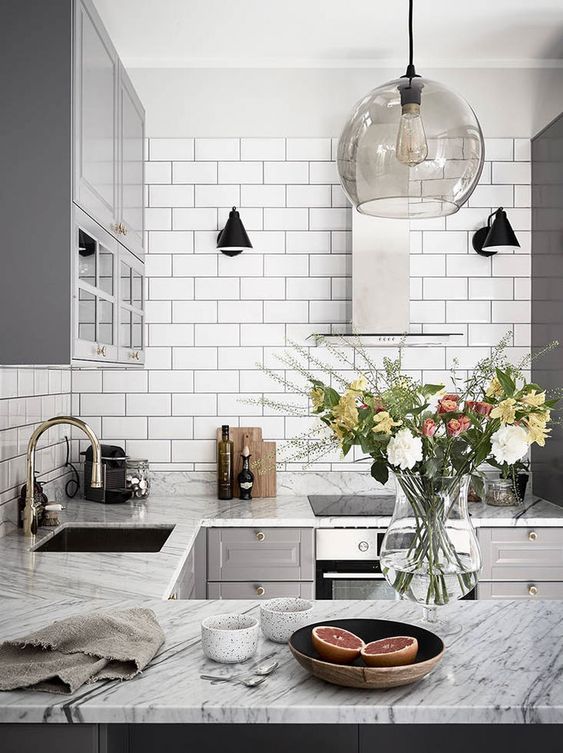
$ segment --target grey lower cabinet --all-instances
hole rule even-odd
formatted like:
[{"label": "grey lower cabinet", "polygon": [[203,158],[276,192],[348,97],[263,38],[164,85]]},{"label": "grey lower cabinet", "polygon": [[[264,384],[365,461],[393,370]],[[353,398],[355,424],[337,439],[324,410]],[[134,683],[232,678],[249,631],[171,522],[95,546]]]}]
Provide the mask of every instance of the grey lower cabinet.
[{"label": "grey lower cabinet", "polygon": [[207,595],[206,572],[206,533],[203,529],[199,531],[193,546],[189,552],[183,564],[180,572],[168,596],[168,599],[179,599],[183,600],[190,599],[205,599]]},{"label": "grey lower cabinet", "polygon": [[478,536],[482,554],[483,566],[477,590],[477,599],[521,599],[537,598],[550,599],[563,599],[563,528],[549,527],[492,527],[478,529]]},{"label": "grey lower cabinet", "polygon": [[143,344],[144,110],[91,0],[20,0],[3,4],[0,28],[0,47],[5,60],[9,60],[10,75],[0,77],[0,100],[3,112],[0,164],[10,183],[0,202],[0,224],[2,228],[2,262],[8,273],[0,276],[0,316],[6,324],[0,331],[0,365],[108,365],[135,366],[143,365]]},{"label": "grey lower cabinet", "polygon": [[246,753],[257,750],[266,750],[270,753],[309,753],[314,750],[330,753],[372,753],[386,749],[395,753],[435,753],[448,750],[454,745],[456,753],[467,753],[509,750],[513,753],[529,753],[530,749],[540,750],[544,753],[561,753],[560,726],[554,724],[494,725],[356,724],[249,724],[118,724],[106,725],[82,724],[0,724],[0,750],[4,753],[36,753],[40,750],[53,749],[60,753],[155,753],[159,751],[176,751],[180,753]]},{"label": "grey lower cabinet", "polygon": [[207,598],[248,599],[290,596],[295,597],[314,598],[314,584],[315,562],[313,529],[293,528],[209,528],[207,536]]}]

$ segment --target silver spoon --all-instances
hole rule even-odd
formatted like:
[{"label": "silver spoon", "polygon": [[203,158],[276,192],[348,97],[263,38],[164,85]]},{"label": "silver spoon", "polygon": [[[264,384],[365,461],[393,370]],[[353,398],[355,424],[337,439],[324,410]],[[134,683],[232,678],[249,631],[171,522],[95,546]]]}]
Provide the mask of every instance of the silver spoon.
[{"label": "silver spoon", "polygon": [[276,660],[258,665],[249,675],[246,673],[239,673],[235,675],[224,676],[220,676],[201,674],[199,678],[214,681],[231,682],[239,679],[242,677],[248,678],[254,676],[265,678],[278,668],[279,664],[278,660]]}]

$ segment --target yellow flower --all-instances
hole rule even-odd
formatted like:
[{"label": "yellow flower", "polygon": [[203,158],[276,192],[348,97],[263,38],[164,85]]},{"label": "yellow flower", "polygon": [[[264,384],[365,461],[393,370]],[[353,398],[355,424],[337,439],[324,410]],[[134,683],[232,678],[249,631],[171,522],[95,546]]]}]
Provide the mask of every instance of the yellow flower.
[{"label": "yellow flower", "polygon": [[529,444],[535,443],[543,447],[548,436],[551,430],[546,428],[546,424],[550,419],[550,410],[545,410],[543,411],[529,414],[524,420],[528,431],[528,440]]},{"label": "yellow flower", "polygon": [[367,381],[364,375],[360,374],[358,378],[350,384],[350,390],[359,392],[364,391],[367,386]]},{"label": "yellow flower", "polygon": [[515,417],[515,407],[516,401],[512,398],[507,398],[496,406],[490,413],[490,418],[499,418],[502,423],[509,424],[514,423]]},{"label": "yellow flower", "polygon": [[487,397],[494,397],[503,393],[503,390],[499,380],[495,375],[491,381],[485,393]]},{"label": "yellow flower", "polygon": [[319,386],[315,386],[309,393],[314,409],[317,410],[324,406],[324,389]]},{"label": "yellow flower", "polygon": [[330,427],[334,433],[342,443],[343,438],[344,439],[348,432],[346,428],[340,425],[335,422],[330,424]]},{"label": "yellow flower", "polygon": [[538,407],[544,404],[545,400],[545,391],[538,394],[536,390],[533,389],[521,398],[521,402],[526,405],[533,407]]},{"label": "yellow flower", "polygon": [[396,426],[400,426],[402,422],[395,422],[387,411],[381,411],[374,415],[374,421],[373,432],[376,433],[391,434],[392,428]]},{"label": "yellow flower", "polygon": [[339,402],[332,410],[333,415],[337,423],[347,429],[354,429],[358,423],[358,410],[356,404],[356,394],[352,392],[348,391],[340,398]]}]

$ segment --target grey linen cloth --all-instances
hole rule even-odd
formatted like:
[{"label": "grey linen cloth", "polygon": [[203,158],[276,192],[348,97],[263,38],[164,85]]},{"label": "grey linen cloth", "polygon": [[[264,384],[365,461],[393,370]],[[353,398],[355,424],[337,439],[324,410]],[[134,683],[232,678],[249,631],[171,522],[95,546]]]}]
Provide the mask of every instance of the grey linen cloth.
[{"label": "grey linen cloth", "polygon": [[7,641],[0,645],[0,691],[31,687],[35,689],[61,693],[72,692],[85,683],[106,679],[130,679],[142,670],[151,660],[164,642],[164,634],[152,610],[143,608],[92,612],[76,615],[54,623],[22,638]]}]

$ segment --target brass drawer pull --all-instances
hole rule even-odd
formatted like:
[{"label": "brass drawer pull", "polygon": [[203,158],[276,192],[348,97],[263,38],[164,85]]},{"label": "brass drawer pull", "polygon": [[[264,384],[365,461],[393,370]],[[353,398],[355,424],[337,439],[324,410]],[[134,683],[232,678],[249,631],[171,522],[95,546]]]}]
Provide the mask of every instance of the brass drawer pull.
[{"label": "brass drawer pull", "polygon": [[106,357],[106,346],[104,345],[102,346],[98,345],[96,350],[96,354],[99,356]]},{"label": "brass drawer pull", "polygon": [[177,593],[175,592],[168,597],[168,600],[177,600]]},{"label": "brass drawer pull", "polygon": [[528,540],[534,542],[532,541],[536,541],[538,537],[538,535],[536,531],[530,531],[528,534]]},{"label": "brass drawer pull", "polygon": [[261,531],[260,531],[256,533],[256,537],[259,542],[261,542],[265,540],[265,533]]},{"label": "brass drawer pull", "polygon": [[265,595],[265,588],[262,586],[257,586],[256,589],[256,595],[260,597]]},{"label": "brass drawer pull", "polygon": [[130,351],[129,356],[130,359],[135,360],[140,360],[140,356],[139,351]]},{"label": "brass drawer pull", "polygon": [[528,588],[528,594],[533,597],[534,595],[535,597],[538,593],[538,589],[537,586],[533,585],[529,585]]}]

